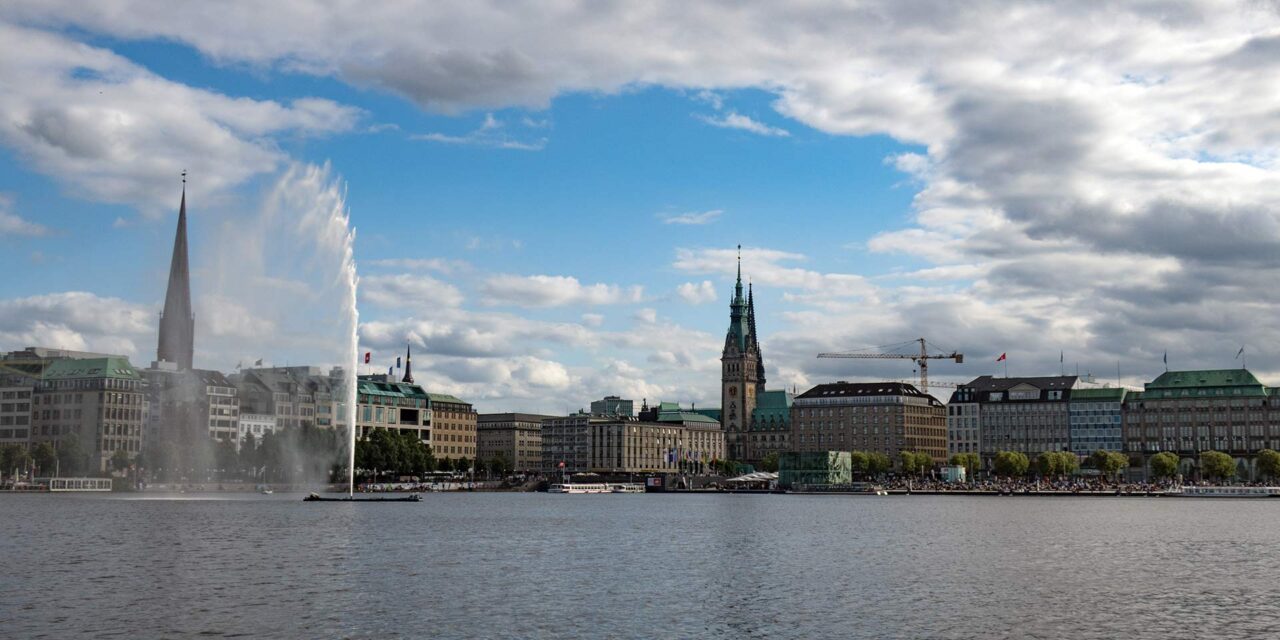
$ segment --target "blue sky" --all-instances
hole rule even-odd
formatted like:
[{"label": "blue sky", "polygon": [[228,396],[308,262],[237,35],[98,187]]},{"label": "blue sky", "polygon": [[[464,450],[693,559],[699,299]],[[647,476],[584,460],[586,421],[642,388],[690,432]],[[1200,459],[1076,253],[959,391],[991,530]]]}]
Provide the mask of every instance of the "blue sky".
[{"label": "blue sky", "polygon": [[1055,374],[1058,358],[1138,384],[1158,372],[1163,351],[1180,366],[1226,367],[1241,344],[1263,377],[1272,370],[1272,299],[1248,295],[1266,282],[1280,230],[1274,183],[1280,126],[1264,107],[1279,91],[1269,59],[1251,54],[1267,42],[1276,14],[1250,5],[1226,12],[1191,2],[1158,19],[1140,8],[1045,6],[1010,14],[998,3],[906,7],[892,3],[686,10],[659,2],[629,16],[611,8],[477,3],[390,7],[364,13],[320,5],[149,8],[115,0],[98,4],[18,2],[0,11],[5,60],[0,68],[0,267],[17,276],[0,285],[0,337],[9,349],[35,344],[124,352],[140,364],[150,361],[183,167],[192,171],[189,195],[198,309],[204,309],[196,360],[221,370],[260,357],[275,363],[340,361],[338,320],[329,317],[340,260],[326,216],[337,186],[356,232],[354,254],[361,277],[361,345],[384,363],[411,341],[427,386],[469,397],[484,409],[562,410],[607,393],[713,404],[736,246],[744,246],[744,274],[754,280],[770,386],[805,386],[832,379],[909,378],[909,362],[815,361],[816,352],[902,342],[923,335],[944,348],[966,351],[969,364],[933,370],[934,378],[954,381],[1000,371],[993,358],[1008,351],[1011,374]]}]

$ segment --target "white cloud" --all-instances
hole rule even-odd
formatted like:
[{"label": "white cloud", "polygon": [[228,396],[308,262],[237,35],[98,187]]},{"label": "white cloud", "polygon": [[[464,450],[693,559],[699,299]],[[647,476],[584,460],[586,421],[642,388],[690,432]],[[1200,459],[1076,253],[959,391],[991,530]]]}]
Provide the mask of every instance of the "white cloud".
[{"label": "white cloud", "polygon": [[595,328],[598,328],[602,326],[605,318],[602,314],[590,313],[581,314],[581,320],[584,326]]},{"label": "white cloud", "polygon": [[625,287],[609,284],[582,284],[575,277],[543,275],[523,276],[504,274],[486,278],[480,288],[485,297],[485,304],[507,304],[524,307],[550,307],[572,305],[603,305],[638,302],[642,299],[643,290],[641,286]]},{"label": "white cloud", "polygon": [[428,307],[457,307],[463,303],[463,295],[455,286],[427,275],[417,274],[399,274],[395,275],[372,275],[363,277],[360,282],[359,292],[362,299],[371,304],[386,309],[403,311]]},{"label": "white cloud", "polygon": [[784,129],[770,126],[749,117],[731,111],[722,115],[694,114],[695,118],[715,127],[743,130],[752,133],[766,136],[785,137],[790,136],[790,132]]},{"label": "white cloud", "polygon": [[176,205],[179,173],[187,168],[192,173],[188,188],[196,198],[242,183],[257,174],[275,171],[286,159],[271,138],[281,134],[315,134],[349,130],[360,116],[358,110],[323,99],[301,98],[288,104],[232,97],[168,81],[109,51],[47,33],[0,23],[0,41],[6,42],[6,55],[0,58],[0,83],[8,88],[0,94],[0,139],[29,159],[38,170],[72,186],[76,191],[98,200],[169,210]]},{"label": "white cloud", "polygon": [[490,113],[486,115],[479,127],[463,135],[453,135],[436,132],[412,135],[409,139],[447,144],[476,146],[494,148],[533,151],[542,150],[549,140],[544,136],[533,140],[519,140],[506,133],[505,124]]},{"label": "white cloud", "polygon": [[708,280],[704,280],[698,283],[687,282],[682,284],[677,287],[677,293],[680,298],[690,304],[697,305],[715,301],[718,297],[718,293],[713,283]]},{"label": "white cloud", "polygon": [[723,213],[723,210],[718,209],[699,212],[696,211],[679,214],[658,214],[658,216],[666,224],[693,225],[706,225],[718,220]]},{"label": "white cloud", "polygon": [[6,194],[0,193],[0,236],[23,236],[36,237],[48,235],[51,231],[48,227],[25,219],[12,211],[13,201],[12,197]]},{"label": "white cloud", "polygon": [[102,297],[86,292],[66,292],[0,300],[0,343],[12,349],[34,346],[103,352],[129,356],[135,364],[144,363],[152,353],[155,338],[154,309],[110,297]]},{"label": "white cloud", "polygon": [[[789,267],[779,263],[806,260],[804,255],[761,248],[746,247],[741,249],[743,277],[762,285],[811,291],[826,297],[855,297],[872,298],[877,290],[860,275],[841,273],[825,273],[794,267]],[[736,273],[738,249],[695,249],[679,248],[673,265],[676,269],[689,273],[715,273],[729,275]]]}]

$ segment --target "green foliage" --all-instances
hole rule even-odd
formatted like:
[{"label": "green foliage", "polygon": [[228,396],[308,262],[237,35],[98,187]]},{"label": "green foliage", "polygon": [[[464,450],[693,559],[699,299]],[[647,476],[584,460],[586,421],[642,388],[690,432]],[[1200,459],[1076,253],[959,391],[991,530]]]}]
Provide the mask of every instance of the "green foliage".
[{"label": "green foliage", "polygon": [[1080,459],[1073,453],[1068,451],[1058,452],[1060,459],[1061,473],[1064,475],[1069,475],[1078,471],[1080,467]]},{"label": "green foliage", "polygon": [[762,459],[760,465],[762,471],[769,472],[777,472],[779,468],[779,454],[776,452],[771,452]]},{"label": "green foliage", "polygon": [[1280,477],[1280,453],[1270,449],[1264,449],[1257,454],[1256,462],[1257,470],[1263,477],[1270,478]]},{"label": "green foliage", "polygon": [[52,475],[57,457],[57,453],[50,442],[39,442],[32,448],[31,453],[38,475]]},{"label": "green foliage", "polygon": [[437,461],[437,470],[442,471],[454,471],[454,465],[452,460],[448,458],[442,458]]},{"label": "green foliage", "polygon": [[970,452],[971,453],[958,453],[951,455],[948,462],[954,466],[961,466],[965,467],[968,476],[972,477],[975,472],[980,468],[980,458],[978,454]]},{"label": "green foliage", "polygon": [[1120,472],[1129,466],[1129,457],[1117,452],[1098,449],[1091,453],[1088,459],[1088,463],[1094,468],[1105,478],[1113,478]]},{"label": "green foliage", "polygon": [[853,451],[850,456],[852,473],[856,475],[866,475],[870,469],[870,457],[866,452],[858,451]]},{"label": "green foliage", "polygon": [[[378,428],[356,443],[356,465],[358,469],[371,473],[376,472],[379,476],[388,475],[420,475],[434,469],[437,465],[429,446],[419,440],[415,433],[409,431],[401,432]],[[450,470],[442,466],[441,470]]]},{"label": "green foliage", "polygon": [[1171,452],[1162,452],[1153,456],[1150,460],[1150,466],[1152,475],[1157,478],[1171,478],[1177,474],[1180,461],[1179,457],[1175,454]]},{"label": "green foliage", "polygon": [[919,468],[918,463],[918,459],[915,453],[904,450],[899,452],[899,461],[902,472],[906,474],[914,474],[918,472]]},{"label": "green foliage", "polygon": [[1019,477],[1025,475],[1030,466],[1030,462],[1027,456],[1021,452],[1005,451],[1000,451],[996,455],[993,461],[994,472],[998,475],[1008,477]]},{"label": "green foliage", "polygon": [[1205,451],[1200,454],[1200,462],[1201,472],[1206,478],[1217,479],[1227,479],[1233,477],[1236,472],[1236,465],[1234,460],[1227,454],[1216,451]]},{"label": "green foliage", "polygon": [[512,463],[508,460],[504,453],[500,452],[489,462],[489,471],[494,477],[503,478],[511,474],[513,467]]},{"label": "green foliage", "polygon": [[879,452],[872,452],[868,454],[869,458],[869,471],[872,476],[878,476],[887,472],[892,468],[893,464],[891,458],[886,454]]},{"label": "green foliage", "polygon": [[0,476],[13,474],[14,472],[21,473],[25,470],[31,460],[31,456],[23,446],[16,444],[8,444],[0,449]]},{"label": "green foliage", "polygon": [[58,463],[57,467],[62,476],[77,476],[85,471],[87,457],[80,443],[78,436],[73,435],[59,441],[56,453]]},{"label": "green foliage", "polygon": [[1045,451],[1038,455],[1035,461],[1036,472],[1044,476],[1050,476],[1069,475],[1079,469],[1079,460],[1075,454],[1067,451]]},{"label": "green foliage", "polygon": [[125,450],[116,450],[111,457],[109,462],[112,469],[117,472],[122,472],[128,469],[131,462],[129,455]]}]

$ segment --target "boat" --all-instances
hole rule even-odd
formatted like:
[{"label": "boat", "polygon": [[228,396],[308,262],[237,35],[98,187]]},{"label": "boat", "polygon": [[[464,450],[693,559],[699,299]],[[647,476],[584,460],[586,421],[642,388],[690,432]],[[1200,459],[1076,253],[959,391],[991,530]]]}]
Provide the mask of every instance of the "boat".
[{"label": "boat", "polygon": [[419,494],[414,493],[406,496],[386,497],[365,497],[357,498],[353,496],[335,497],[325,497],[315,493],[311,493],[303,499],[307,502],[420,502],[421,498]]},{"label": "boat", "polygon": [[1162,495],[1171,497],[1224,498],[1280,498],[1280,487],[1232,486],[1185,486],[1167,491]]},{"label": "boat", "polygon": [[548,489],[548,493],[577,494],[602,494],[611,492],[609,485],[602,483],[563,483],[550,485]]},{"label": "boat", "polygon": [[271,495],[275,492],[270,488],[264,488],[260,490],[260,493],[264,495]]},{"label": "boat", "polygon": [[616,483],[609,485],[610,493],[645,493],[646,490],[644,485],[640,483]]}]

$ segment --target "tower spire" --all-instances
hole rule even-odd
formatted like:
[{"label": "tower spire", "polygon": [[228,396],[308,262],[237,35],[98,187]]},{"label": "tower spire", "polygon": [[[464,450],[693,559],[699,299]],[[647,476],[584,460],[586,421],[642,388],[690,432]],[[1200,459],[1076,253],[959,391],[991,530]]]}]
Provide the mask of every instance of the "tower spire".
[{"label": "tower spire", "polygon": [[192,369],[193,363],[194,319],[190,288],[185,191],[187,173],[185,169],[182,173],[182,194],[164,306],[159,325],[157,360],[174,363],[182,370]]},{"label": "tower spire", "polygon": [[411,371],[411,346],[408,342],[406,345],[406,354],[404,372],[402,382],[413,384],[414,381]]}]

